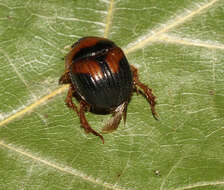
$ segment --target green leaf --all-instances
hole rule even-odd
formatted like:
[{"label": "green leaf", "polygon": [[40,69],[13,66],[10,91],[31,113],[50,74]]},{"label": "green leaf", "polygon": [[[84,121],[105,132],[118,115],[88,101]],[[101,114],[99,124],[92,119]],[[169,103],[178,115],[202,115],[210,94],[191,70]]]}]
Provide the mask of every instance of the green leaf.
[{"label": "green leaf", "polygon": [[[0,7],[0,187],[5,190],[24,189],[34,190],[38,189],[59,190],[63,189],[80,190],[93,189],[138,190],[142,189],[153,190],[220,190],[224,188],[224,166],[223,162],[224,152],[224,32],[224,0],[175,0],[171,1],[157,0],[111,0],[87,1],[79,0],[73,1],[7,0],[0,0]],[[129,62],[138,68],[141,81],[149,86],[157,97],[157,104],[156,109],[160,116],[160,121],[154,120],[147,102],[142,96],[134,94],[128,108],[127,122],[125,128],[122,123],[115,132],[104,135],[105,144],[97,137],[91,134],[86,135],[80,127],[79,119],[74,112],[66,107],[64,100],[66,96],[67,86],[58,86],[58,80],[64,70],[64,58],[72,44],[82,36],[102,36],[110,38],[126,52]],[[95,130],[100,131],[103,126],[103,122],[108,119],[109,115],[104,116],[87,113],[88,121]]]}]

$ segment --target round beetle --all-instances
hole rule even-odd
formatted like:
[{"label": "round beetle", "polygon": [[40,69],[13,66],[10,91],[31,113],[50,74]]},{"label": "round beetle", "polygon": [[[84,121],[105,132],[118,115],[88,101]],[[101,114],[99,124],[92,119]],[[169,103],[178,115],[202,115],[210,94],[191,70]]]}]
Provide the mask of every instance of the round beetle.
[{"label": "round beetle", "polygon": [[[134,66],[129,65],[128,61],[121,48],[120,48],[113,42],[105,38],[97,37],[85,37],[80,39],[75,43],[72,46],[70,51],[66,57],[64,74],[59,78],[59,84],[69,84],[69,90],[65,101],[68,107],[72,109],[76,112],[80,119],[81,126],[85,129],[86,133],[92,133],[97,136],[99,136],[104,144],[104,139],[102,135],[91,128],[85,116],[85,112],[88,111],[99,114],[112,114],[112,118],[108,121],[102,131],[105,132],[110,132],[116,130],[123,116],[124,123],[126,120],[127,107],[133,92],[141,92],[146,98],[150,104],[152,113],[155,119],[157,119],[157,114],[155,110],[155,97],[153,94],[151,89],[139,81],[137,70]],[[72,99],[74,96],[80,105],[79,108],[73,103]]]}]

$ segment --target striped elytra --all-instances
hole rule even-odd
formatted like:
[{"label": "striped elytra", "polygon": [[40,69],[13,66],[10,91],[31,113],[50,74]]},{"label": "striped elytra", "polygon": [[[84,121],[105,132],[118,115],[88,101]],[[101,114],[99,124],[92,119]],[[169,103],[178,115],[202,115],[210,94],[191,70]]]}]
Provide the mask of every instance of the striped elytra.
[{"label": "striped elytra", "polygon": [[[156,98],[149,87],[139,80],[138,69],[129,64],[122,50],[113,42],[105,38],[97,37],[83,37],[71,46],[71,51],[67,54],[65,64],[65,70],[59,80],[59,84],[68,84],[69,87],[65,102],[68,107],[75,111],[80,120],[81,127],[85,130],[86,133],[91,133],[101,138],[101,139],[104,144],[104,138],[100,133],[94,130],[88,122],[85,113],[90,111],[90,112],[98,114],[112,114],[111,118],[107,121],[102,129],[103,133],[111,132],[117,129],[121,120],[126,121],[127,111],[128,104],[133,92],[139,93],[145,97],[149,104],[153,115],[155,119],[158,119],[158,115],[155,110]],[[73,103],[73,98],[77,99],[78,107],[74,101]]]},{"label": "striped elytra", "polygon": [[129,99],[133,90],[133,78],[131,70],[128,62],[122,50],[118,47],[111,41],[107,39],[103,38],[90,37],[86,37],[81,39],[73,45],[71,52],[67,55],[66,62],[70,61],[69,66],[69,73],[72,83],[76,88],[76,89],[79,94],[87,103],[96,108],[108,110],[112,110],[121,104]]}]

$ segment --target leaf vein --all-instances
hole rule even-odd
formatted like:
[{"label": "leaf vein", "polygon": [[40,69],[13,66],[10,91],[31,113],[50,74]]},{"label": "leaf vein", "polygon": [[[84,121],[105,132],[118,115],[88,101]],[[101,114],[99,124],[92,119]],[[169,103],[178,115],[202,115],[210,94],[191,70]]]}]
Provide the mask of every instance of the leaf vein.
[{"label": "leaf vein", "polygon": [[49,99],[63,92],[68,88],[67,85],[65,85],[60,88],[54,91],[38,100],[23,109],[19,111],[7,118],[0,122],[0,127],[17,118],[25,114],[26,113],[31,111],[37,107],[41,104],[45,102]]},{"label": "leaf vein", "polygon": [[108,189],[119,190],[125,190],[125,189],[106,182],[101,181],[103,180],[97,179],[84,173],[83,172],[76,169],[72,168],[68,166],[61,166],[61,164],[55,163],[53,163],[44,159],[40,157],[38,157],[30,153],[23,150],[17,148],[9,144],[7,144],[2,141],[0,141],[0,146],[20,154],[33,160],[37,162],[39,162],[50,167],[58,170],[61,172],[67,173],[74,176],[79,177],[86,181],[99,185],[100,185]]},{"label": "leaf vein", "polygon": [[206,9],[207,9],[220,0],[211,0],[211,1],[204,4],[196,8],[197,9],[189,10],[185,11],[183,14],[179,15],[175,18],[162,25],[163,26],[156,29],[153,31],[151,31],[145,35],[140,37],[136,41],[132,42],[126,47],[125,52],[128,53],[132,52],[136,50],[144,47],[148,45],[149,42],[156,41],[160,35],[164,34],[165,33],[179,25],[182,24],[193,17],[199,14]]},{"label": "leaf vein", "polygon": [[109,8],[108,9],[108,13],[106,18],[106,22],[105,26],[104,35],[105,38],[108,37],[109,32],[112,21],[112,17],[114,8],[114,0],[110,0]]},{"label": "leaf vein", "polygon": [[172,188],[172,190],[184,190],[193,189],[197,187],[213,186],[216,185],[224,185],[224,181],[213,181],[215,182],[209,181],[211,182],[200,182],[193,184],[189,184],[189,185],[177,188]]},{"label": "leaf vein", "polygon": [[210,49],[220,49],[224,50],[224,45],[222,44],[218,44],[214,42],[209,42],[211,41],[206,42],[198,40],[189,39],[185,38],[180,38],[176,36],[173,36],[164,34],[162,35],[158,38],[158,41],[163,41],[163,42],[179,44],[183,45],[192,46],[204,47]]}]

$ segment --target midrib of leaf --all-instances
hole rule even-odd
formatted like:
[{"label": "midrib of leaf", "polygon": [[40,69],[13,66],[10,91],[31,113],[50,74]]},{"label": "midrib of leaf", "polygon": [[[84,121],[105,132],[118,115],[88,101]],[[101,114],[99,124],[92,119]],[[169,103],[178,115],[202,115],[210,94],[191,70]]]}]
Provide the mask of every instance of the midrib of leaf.
[{"label": "midrib of leaf", "polygon": [[[206,9],[210,7],[215,3],[220,0],[213,0],[208,2],[196,9],[191,11],[186,14],[180,15],[176,17],[176,19],[169,21],[163,25],[164,27],[153,30],[128,45],[125,49],[126,54],[130,53],[139,49],[147,46],[151,42],[160,41],[171,42],[184,45],[201,46],[201,47],[219,49],[223,49],[224,46],[222,44],[216,45],[210,45],[206,42],[202,42],[198,43],[193,40],[189,39],[185,40],[181,39],[182,40],[176,40],[179,38],[173,38],[167,34],[165,37],[164,33],[165,33],[179,25],[182,24],[193,17],[199,14]],[[66,173],[69,173],[73,175],[78,176],[84,179],[93,183],[98,184],[110,189],[114,189],[118,190],[123,188],[118,187],[101,181],[102,180],[95,179],[74,169],[69,168],[66,166],[60,167],[59,164],[54,164],[43,159],[16,148],[1,141],[0,144],[3,147],[28,157],[36,161],[38,161],[50,167],[52,167]],[[67,88],[67,86],[62,86],[64,87],[59,88],[28,106],[7,118],[0,122],[0,127],[17,118],[31,111],[45,102],[49,99],[54,97],[59,94],[64,92]],[[114,0],[110,0],[110,5],[108,10],[108,14],[104,32],[104,37],[108,37],[109,33],[110,26],[112,23],[112,15],[114,7]],[[181,190],[210,185],[215,185],[224,184],[222,181],[216,182],[203,182],[189,185],[185,187],[181,187],[175,190]]]}]

